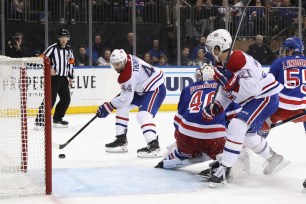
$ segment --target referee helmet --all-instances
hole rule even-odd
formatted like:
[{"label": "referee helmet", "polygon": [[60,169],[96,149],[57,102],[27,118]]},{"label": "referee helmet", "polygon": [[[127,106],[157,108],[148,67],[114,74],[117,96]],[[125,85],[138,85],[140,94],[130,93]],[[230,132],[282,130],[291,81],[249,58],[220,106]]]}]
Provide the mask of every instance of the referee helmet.
[{"label": "referee helmet", "polygon": [[67,36],[70,40],[70,35],[68,30],[66,29],[62,29],[57,33],[57,37],[60,38],[62,36]]}]

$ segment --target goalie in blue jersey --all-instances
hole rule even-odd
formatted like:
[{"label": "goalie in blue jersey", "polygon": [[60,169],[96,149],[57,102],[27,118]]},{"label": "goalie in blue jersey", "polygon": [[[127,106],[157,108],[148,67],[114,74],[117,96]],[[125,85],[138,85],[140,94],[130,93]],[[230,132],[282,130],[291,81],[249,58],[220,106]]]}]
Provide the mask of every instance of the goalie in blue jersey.
[{"label": "goalie in blue jersey", "polygon": [[182,167],[197,162],[207,161],[212,159],[215,160],[218,154],[222,153],[226,138],[226,122],[233,117],[239,112],[240,106],[234,103],[233,103],[222,113],[216,116],[211,121],[204,121],[201,114],[204,107],[212,101],[217,85],[213,78],[214,72],[213,68],[209,64],[204,64],[201,68],[197,68],[195,76],[196,82],[184,88],[181,93],[178,105],[178,111],[175,116],[174,121],[175,131],[174,135],[177,142],[170,147],[169,146],[167,155],[164,160],[158,163],[156,167],[168,169]]}]

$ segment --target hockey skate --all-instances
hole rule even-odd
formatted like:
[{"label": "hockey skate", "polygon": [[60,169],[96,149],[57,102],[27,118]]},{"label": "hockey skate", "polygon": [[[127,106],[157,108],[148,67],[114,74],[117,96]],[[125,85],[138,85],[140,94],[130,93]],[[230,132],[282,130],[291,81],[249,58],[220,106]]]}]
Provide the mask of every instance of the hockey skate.
[{"label": "hockey skate", "polygon": [[115,153],[119,153],[128,152],[128,147],[127,149],[128,141],[127,143],[126,133],[125,133],[121,135],[117,135],[115,140],[114,141],[114,142],[109,143],[105,145],[106,149],[105,150],[106,152]]},{"label": "hockey skate", "polygon": [[54,120],[53,118],[53,127],[58,128],[68,128],[68,126],[69,122],[64,120]]},{"label": "hockey skate", "polygon": [[209,162],[209,168],[208,168],[204,170],[203,170],[199,173],[197,174],[200,176],[204,179],[204,182],[208,182],[209,180],[210,175],[212,170],[212,168],[218,168],[220,165],[218,161],[216,159],[214,162],[213,160],[210,164]]},{"label": "hockey skate", "polygon": [[230,175],[231,168],[229,167],[223,166],[222,164],[218,166],[220,167],[214,168],[212,168],[211,171],[209,179],[209,187],[211,188],[215,188],[222,187],[227,185],[228,179]]},{"label": "hockey skate", "polygon": [[274,174],[278,172],[287,166],[290,162],[291,161],[288,161],[284,160],[283,156],[280,155],[276,153],[272,150],[271,151],[273,156],[270,158],[266,160],[268,161],[264,164],[266,165],[263,171],[264,176],[265,175],[269,175]]},{"label": "hockey skate", "polygon": [[163,160],[159,162],[154,168],[164,168],[163,161]]},{"label": "hockey skate", "polygon": [[34,127],[35,132],[36,131],[40,131],[44,130],[44,125],[45,127],[44,121],[41,119],[36,118],[35,120]]},{"label": "hockey skate", "polygon": [[34,126],[34,130],[37,131],[43,131],[44,129],[44,123],[39,122],[35,122]]},{"label": "hockey skate", "polygon": [[148,143],[147,147],[142,148],[137,150],[137,156],[141,158],[156,158],[161,157],[160,153],[160,149],[159,145],[158,138],[154,140],[152,140],[152,141]]}]

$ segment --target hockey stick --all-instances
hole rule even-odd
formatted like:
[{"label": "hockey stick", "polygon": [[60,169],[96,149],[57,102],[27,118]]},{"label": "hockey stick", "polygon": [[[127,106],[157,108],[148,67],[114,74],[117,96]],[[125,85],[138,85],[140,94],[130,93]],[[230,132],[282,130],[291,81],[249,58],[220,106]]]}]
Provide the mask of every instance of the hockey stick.
[{"label": "hockey stick", "polygon": [[300,118],[306,115],[306,109],[304,109],[304,112],[296,115],[292,117],[276,123],[275,124],[271,124],[271,128],[270,126],[271,129],[279,126],[292,121],[296,119]]},{"label": "hockey stick", "polygon": [[88,125],[98,117],[96,114],[92,119],[88,122],[73,136],[65,143],[63,144],[57,144],[52,142],[52,148],[58,149],[62,149],[66,147],[69,143],[77,137]]},{"label": "hockey stick", "polygon": [[[233,46],[235,43],[237,37],[240,30],[241,25],[244,19],[244,18],[247,8],[249,5],[251,1],[252,0],[243,0],[241,1],[244,5],[243,13],[242,13],[240,21],[234,37],[230,47],[229,49],[229,53],[226,58],[226,61],[225,61],[223,69],[226,69],[228,60],[230,56],[234,46]],[[210,109],[212,109],[214,105],[216,97],[219,91],[220,85],[219,83],[218,83],[215,93],[210,106]]]}]

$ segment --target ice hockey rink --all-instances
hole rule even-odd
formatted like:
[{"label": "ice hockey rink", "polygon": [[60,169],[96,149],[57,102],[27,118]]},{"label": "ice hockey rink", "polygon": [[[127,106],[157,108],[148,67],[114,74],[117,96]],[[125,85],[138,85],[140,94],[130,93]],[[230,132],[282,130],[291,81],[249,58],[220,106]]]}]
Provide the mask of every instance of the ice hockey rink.
[{"label": "ice hockey rink", "polygon": [[[303,191],[302,184],[306,177],[306,136],[302,124],[287,123],[272,130],[268,138],[270,145],[292,163],[284,169],[273,176],[266,176],[262,174],[264,160],[256,155],[251,154],[251,174],[246,177],[235,177],[226,187],[215,189],[208,188],[208,184],[195,174],[208,167],[208,162],[198,164],[175,170],[157,169],[153,168],[162,158],[146,159],[137,158],[136,151],[146,145],[136,118],[136,113],[131,113],[128,133],[129,153],[106,153],[103,145],[114,140],[115,132],[115,114],[111,114],[108,118],[95,120],[63,150],[53,150],[53,195],[1,199],[0,203],[10,204],[14,203],[31,204],[62,204],[131,203],[151,204],[164,203],[185,204],[189,202],[195,203],[222,204],[226,203],[271,204],[306,204],[306,195]],[[93,114],[79,114],[77,115],[66,115],[65,119],[70,122],[70,127],[66,129],[53,129],[53,142],[63,144],[94,116]],[[173,120],[175,112],[159,112],[156,117],[159,139],[162,152],[166,152],[166,147],[174,142],[173,131],[174,131]],[[57,158],[60,153],[66,154],[65,160]]]}]

